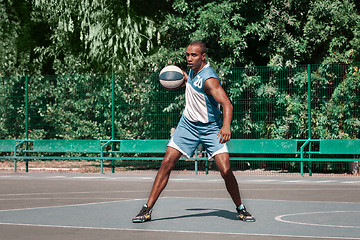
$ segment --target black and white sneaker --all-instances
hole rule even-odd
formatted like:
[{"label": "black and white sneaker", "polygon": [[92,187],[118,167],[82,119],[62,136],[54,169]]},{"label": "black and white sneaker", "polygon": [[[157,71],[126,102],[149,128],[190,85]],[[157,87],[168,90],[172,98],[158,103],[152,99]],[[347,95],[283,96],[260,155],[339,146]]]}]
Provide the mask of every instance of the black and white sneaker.
[{"label": "black and white sneaker", "polygon": [[246,222],[255,222],[255,218],[247,211],[244,205],[240,205],[240,206],[236,208],[236,209],[238,213],[239,219]]},{"label": "black and white sneaker", "polygon": [[152,220],[151,219],[152,208],[148,207],[147,204],[145,204],[140,211],[138,215],[134,218],[132,220],[133,223],[142,223],[148,221]]}]

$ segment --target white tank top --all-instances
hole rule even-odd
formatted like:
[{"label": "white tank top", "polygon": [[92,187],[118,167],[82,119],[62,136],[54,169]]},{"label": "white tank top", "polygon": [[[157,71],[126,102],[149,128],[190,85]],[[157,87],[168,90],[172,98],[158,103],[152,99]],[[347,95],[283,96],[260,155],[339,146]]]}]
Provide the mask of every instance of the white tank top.
[{"label": "white tank top", "polygon": [[206,80],[210,78],[214,78],[218,79],[220,84],[219,78],[215,72],[210,66],[211,65],[207,64],[193,77],[193,70],[190,70],[188,80],[186,84],[186,92],[185,90],[186,104],[185,109],[183,114],[189,121],[207,123],[220,121],[220,115],[221,113],[220,108],[220,104],[211,96],[207,95],[204,89],[204,85]]}]

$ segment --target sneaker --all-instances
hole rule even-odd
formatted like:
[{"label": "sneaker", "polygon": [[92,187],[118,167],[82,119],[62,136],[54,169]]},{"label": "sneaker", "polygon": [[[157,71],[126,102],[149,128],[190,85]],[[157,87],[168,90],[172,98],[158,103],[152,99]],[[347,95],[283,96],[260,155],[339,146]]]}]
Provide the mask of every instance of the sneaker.
[{"label": "sneaker", "polygon": [[148,207],[146,203],[142,208],[138,215],[134,218],[132,220],[133,223],[142,223],[148,221],[152,220],[151,219],[152,208]]},{"label": "sneaker", "polygon": [[238,214],[240,220],[247,222],[255,222],[255,218],[247,211],[244,205],[240,205],[236,210],[237,210]]}]

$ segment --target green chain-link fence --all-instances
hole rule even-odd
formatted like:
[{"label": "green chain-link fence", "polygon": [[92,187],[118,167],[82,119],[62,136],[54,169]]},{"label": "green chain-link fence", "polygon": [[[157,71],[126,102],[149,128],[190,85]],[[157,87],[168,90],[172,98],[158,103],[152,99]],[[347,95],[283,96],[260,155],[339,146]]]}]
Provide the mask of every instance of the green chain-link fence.
[{"label": "green chain-link fence", "polygon": [[[162,88],[158,80],[158,72],[154,73],[118,74],[87,74],[44,76],[1,77],[0,88],[0,139],[141,139],[169,139],[172,128],[175,128],[185,104],[184,89],[169,91]],[[224,88],[234,106],[232,129],[232,138],[244,138],[253,139],[262,138],[277,139],[338,138],[359,138],[360,128],[360,78],[359,63],[347,64],[309,65],[282,68],[270,67],[248,67],[217,70]],[[273,163],[273,169],[284,168],[283,163]],[[237,163],[240,169],[246,168],[250,163]]]}]

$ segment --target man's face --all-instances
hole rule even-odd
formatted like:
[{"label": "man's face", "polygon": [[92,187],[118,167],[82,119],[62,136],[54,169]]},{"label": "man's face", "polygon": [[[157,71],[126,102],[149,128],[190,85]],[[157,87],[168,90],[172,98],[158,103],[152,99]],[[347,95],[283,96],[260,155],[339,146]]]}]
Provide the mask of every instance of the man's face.
[{"label": "man's face", "polygon": [[186,58],[188,66],[191,69],[196,73],[205,65],[205,59],[206,53],[201,54],[201,50],[200,46],[194,45],[189,45],[186,51]]}]

